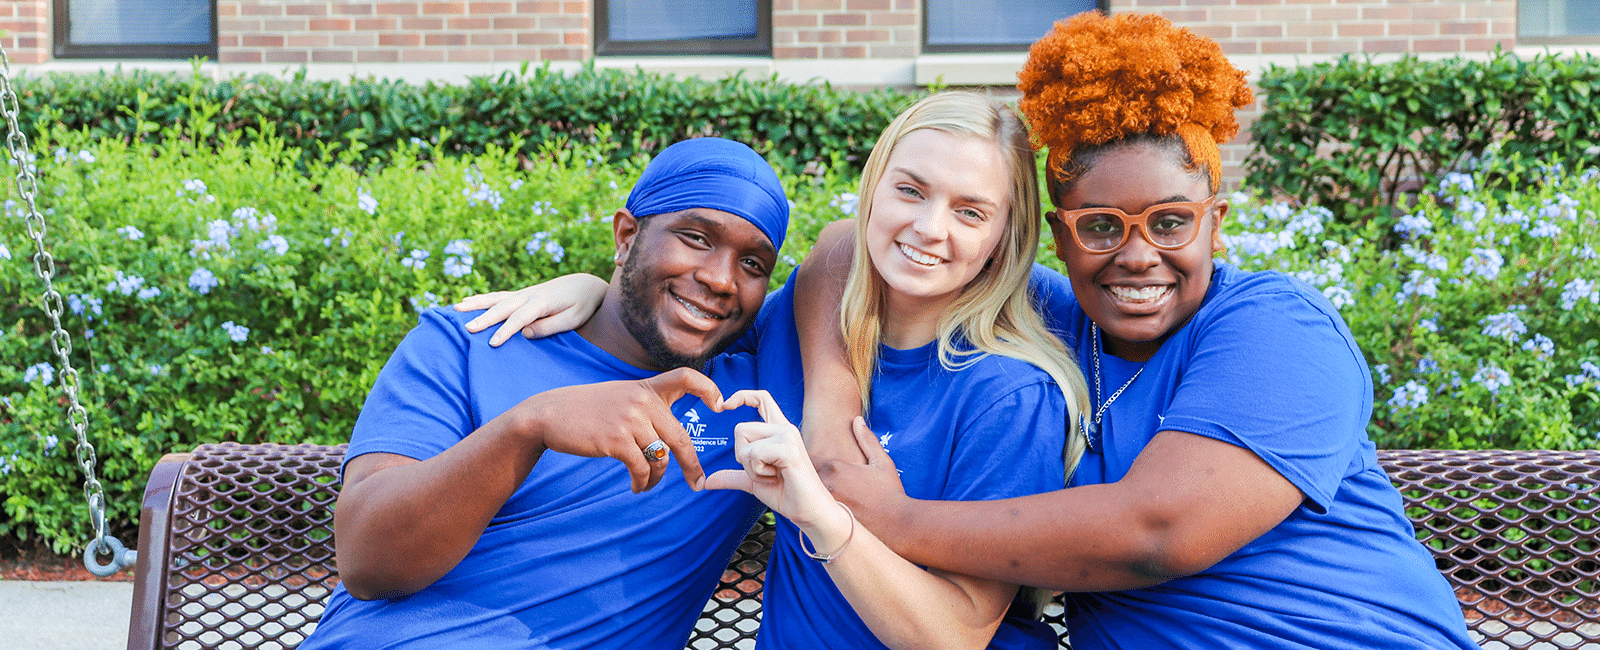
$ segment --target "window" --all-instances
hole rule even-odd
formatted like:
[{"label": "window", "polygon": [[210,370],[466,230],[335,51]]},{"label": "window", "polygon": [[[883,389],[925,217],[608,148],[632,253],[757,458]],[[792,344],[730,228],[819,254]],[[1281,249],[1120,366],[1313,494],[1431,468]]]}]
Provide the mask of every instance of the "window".
[{"label": "window", "polygon": [[1518,36],[1520,41],[1537,44],[1592,43],[1600,39],[1600,9],[1593,0],[1518,0]]},{"label": "window", "polygon": [[1047,32],[1056,21],[1085,11],[1106,9],[1106,0],[925,0],[924,25],[924,52],[935,53],[1001,51],[1023,51]]},{"label": "window", "polygon": [[595,0],[596,53],[602,55],[771,54],[771,0]]},{"label": "window", "polygon": [[57,58],[185,58],[196,56],[216,58],[216,15],[213,0],[54,0],[54,53]]}]

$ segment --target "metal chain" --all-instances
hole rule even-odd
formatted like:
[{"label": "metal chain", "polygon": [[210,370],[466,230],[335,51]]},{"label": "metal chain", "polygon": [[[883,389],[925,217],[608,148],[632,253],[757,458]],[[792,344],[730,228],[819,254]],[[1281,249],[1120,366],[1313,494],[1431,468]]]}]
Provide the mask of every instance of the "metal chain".
[{"label": "metal chain", "polygon": [[[36,204],[37,181],[29,159],[30,146],[18,122],[19,102],[11,82],[12,75],[9,57],[0,46],[0,110],[4,115],[8,128],[7,147],[11,159],[18,169],[14,179],[23,204],[27,230],[35,245],[34,267],[44,286],[41,303],[52,324],[51,344],[59,360],[59,379],[70,404],[68,411],[69,424],[76,434],[76,456],[86,478],[82,488],[89,507],[95,537],[84,551],[85,568],[96,575],[107,576],[133,563],[135,554],[105,532],[105,491],[95,472],[96,460],[95,448],[87,439],[88,415],[79,398],[79,374],[71,365],[72,340],[62,325],[63,301],[52,280],[56,272],[54,258],[45,246],[46,223]],[[100,564],[96,557],[101,553],[112,555],[110,564]]]}]

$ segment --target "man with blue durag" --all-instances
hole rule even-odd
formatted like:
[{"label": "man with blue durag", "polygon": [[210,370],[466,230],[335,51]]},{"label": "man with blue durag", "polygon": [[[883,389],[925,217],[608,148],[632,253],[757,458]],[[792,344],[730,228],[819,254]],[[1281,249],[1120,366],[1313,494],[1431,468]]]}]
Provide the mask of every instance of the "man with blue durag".
[{"label": "man with blue durag", "polygon": [[745,145],[712,137],[673,144],[652,161],[613,220],[616,266],[600,310],[575,331],[535,340],[517,338],[498,348],[463,327],[472,314],[437,308],[425,312],[380,372],[352,433],[334,525],[341,582],[304,648],[681,649],[735,547],[763,508],[744,492],[698,490],[706,473],[739,466],[734,456],[733,426],[758,417],[752,409],[722,409],[721,395],[755,384],[749,356],[719,353],[743,334],[759,310],[788,224],[788,199],[769,164]]}]

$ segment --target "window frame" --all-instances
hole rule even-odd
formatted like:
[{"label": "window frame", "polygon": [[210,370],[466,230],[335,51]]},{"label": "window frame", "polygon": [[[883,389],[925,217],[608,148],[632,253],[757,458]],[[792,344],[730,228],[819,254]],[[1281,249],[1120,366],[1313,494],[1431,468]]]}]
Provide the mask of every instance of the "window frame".
[{"label": "window frame", "polygon": [[1526,35],[1522,33],[1523,23],[1521,19],[1522,0],[1516,2],[1515,15],[1517,26],[1515,36],[1517,46],[1561,45],[1582,46],[1592,46],[1600,43],[1600,33],[1584,34],[1572,34],[1555,36],[1535,35]]},{"label": "window frame", "polygon": [[617,55],[638,56],[730,55],[747,56],[771,56],[773,44],[772,23],[772,0],[756,0],[757,33],[753,39],[721,39],[709,38],[636,41],[614,41],[609,39],[610,16],[609,4],[615,0],[594,0],[592,4],[593,16],[594,52],[596,56],[613,56]]},{"label": "window frame", "polygon": [[53,39],[52,48],[54,57],[60,59],[186,59],[194,57],[203,57],[216,62],[218,54],[218,23],[217,0],[208,0],[210,12],[210,42],[201,44],[112,44],[78,45],[70,43],[70,3],[74,0],[52,0],[53,14],[51,18]]},{"label": "window frame", "polygon": [[[928,5],[935,0],[921,0],[921,52],[925,54],[991,53],[996,52],[1027,52],[1033,43],[963,44],[933,44],[929,42],[930,27],[929,23],[931,12]],[[1094,9],[1110,15],[1109,0],[1094,0]]]}]

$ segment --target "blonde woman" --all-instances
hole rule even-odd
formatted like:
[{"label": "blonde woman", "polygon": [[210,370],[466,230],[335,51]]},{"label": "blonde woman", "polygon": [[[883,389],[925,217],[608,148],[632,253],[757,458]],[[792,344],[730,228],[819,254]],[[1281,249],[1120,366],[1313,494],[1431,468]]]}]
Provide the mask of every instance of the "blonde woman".
[{"label": "blonde woman", "polygon": [[[1083,450],[1083,437],[1073,424],[1086,403],[1082,373],[1030,304],[1026,287],[1041,227],[1034,159],[1022,121],[1009,107],[970,93],[941,93],[920,101],[899,116],[883,133],[863,172],[852,269],[839,321],[870,426],[900,469],[908,493],[923,500],[996,500],[1061,488]],[[708,476],[706,488],[749,490],[781,515],[766,581],[759,648],[875,647],[1054,648],[1055,634],[1027,613],[1008,611],[1019,589],[1015,584],[920,568],[890,550],[823,489],[798,432],[783,414],[799,415],[804,397],[792,280],[769,299],[756,325],[760,341],[755,353],[762,392],[738,392],[727,403],[758,406],[766,422],[740,425],[737,455],[745,469]]]}]

